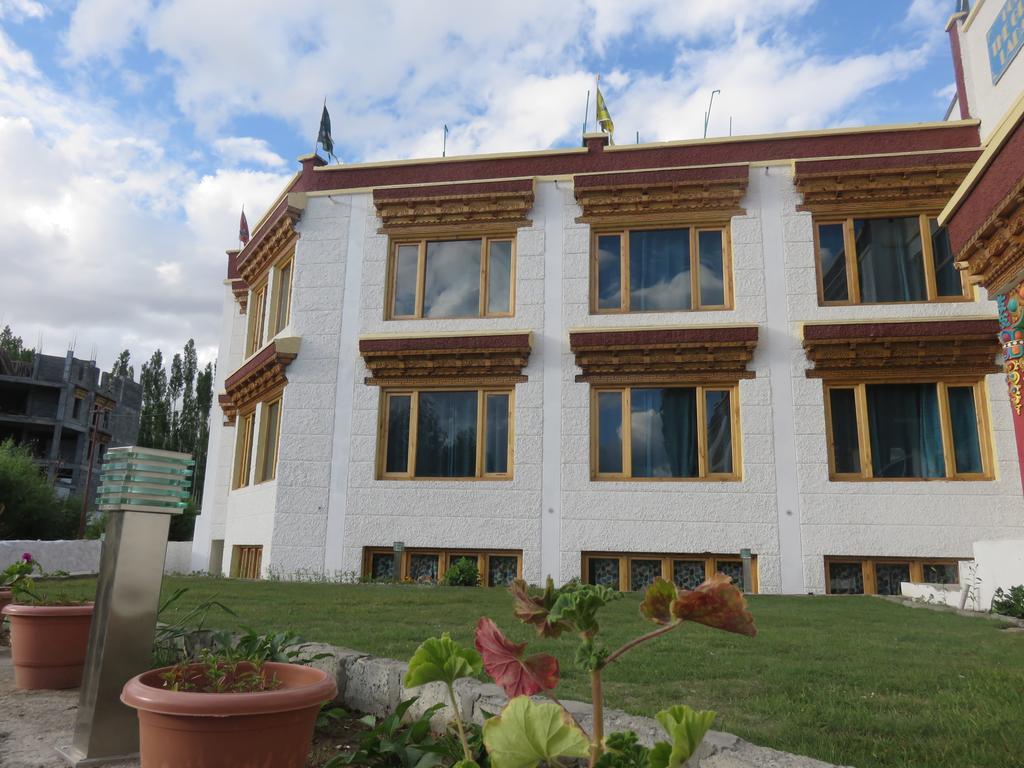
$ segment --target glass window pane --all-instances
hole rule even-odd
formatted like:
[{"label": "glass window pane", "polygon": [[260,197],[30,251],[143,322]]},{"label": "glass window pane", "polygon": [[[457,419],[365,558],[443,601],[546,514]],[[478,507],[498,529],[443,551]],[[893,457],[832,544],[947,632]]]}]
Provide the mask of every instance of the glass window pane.
[{"label": "glass window pane", "polygon": [[598,406],[598,473],[619,473],[623,472],[622,459],[622,392],[601,392],[597,394]]},{"label": "glass window pane", "polygon": [[818,231],[819,249],[818,254],[820,271],[822,276],[823,295],[824,301],[847,301],[849,297],[848,291],[845,247],[844,236],[844,225],[840,223],[818,225]]},{"label": "glass window pane", "polygon": [[288,325],[290,318],[290,307],[292,262],[289,262],[280,269],[278,276],[277,289],[278,293],[277,308],[277,315],[275,329],[275,333],[280,331]]},{"label": "glass window pane", "polygon": [[617,234],[598,236],[598,259],[597,306],[601,309],[617,309],[621,307],[621,236]]},{"label": "glass window pane", "polygon": [[629,563],[630,571],[630,591],[641,591],[646,589],[656,579],[661,576],[661,559],[630,559]]},{"label": "glass window pane", "polygon": [[935,270],[937,295],[942,297],[963,295],[963,283],[959,272],[955,266],[955,259],[952,250],[947,229],[939,227],[937,220],[929,219]]},{"label": "glass window pane", "polygon": [[509,396],[505,394],[488,394],[486,400],[485,474],[503,474],[508,472],[509,414]]},{"label": "glass window pane", "polygon": [[834,594],[864,594],[864,588],[862,567],[861,563],[850,563],[830,562],[829,567],[829,593]]},{"label": "glass window pane", "polygon": [[280,406],[280,400],[265,407],[264,416],[266,423],[264,430],[263,461],[260,474],[261,481],[274,479],[276,472],[276,460],[277,456]]},{"label": "glass window pane", "polygon": [[518,562],[516,556],[492,556],[488,556],[488,586],[506,586],[512,583],[518,576]]},{"label": "glass window pane", "polygon": [[717,572],[725,574],[727,576],[731,577],[733,585],[742,591],[746,591],[743,579],[743,569],[741,561],[726,561],[718,560],[715,565]]},{"label": "glass window pane", "polygon": [[901,582],[910,582],[910,568],[908,563],[877,563],[875,567],[876,579],[876,589],[878,595],[901,595]]},{"label": "glass window pane", "polygon": [[385,471],[389,473],[404,473],[408,472],[409,428],[411,404],[411,395],[390,395],[388,399],[386,459],[385,466]]},{"label": "glass window pane", "polygon": [[691,308],[690,258],[689,229],[684,229],[670,230],[631,231],[629,235],[630,311],[687,310]]},{"label": "glass window pane", "polygon": [[417,477],[475,477],[477,429],[477,391],[464,392],[420,392],[418,396],[416,471]]},{"label": "glass window pane", "polygon": [[861,469],[855,398],[855,391],[851,389],[838,389],[834,388],[829,390],[834,461],[834,469],[836,473],[860,473]]},{"label": "glass window pane", "polygon": [[396,258],[393,316],[411,316],[415,314],[419,247],[416,243],[398,246]]},{"label": "glass window pane", "polygon": [[707,441],[707,473],[733,473],[733,457],[731,411],[731,399],[729,391],[705,391],[705,402]]},{"label": "glass window pane", "polygon": [[673,560],[673,580],[676,586],[681,589],[692,590],[705,581],[706,577],[705,561],[701,560]]},{"label": "glass window pane", "polygon": [[423,317],[477,317],[480,313],[481,240],[462,240],[458,241],[437,241],[427,242],[423,307]]},{"label": "glass window pane", "polygon": [[923,566],[923,579],[924,583],[935,584],[956,584],[959,582],[957,565],[949,563],[925,563]]},{"label": "glass window pane", "polygon": [[619,558],[589,558],[588,581],[591,584],[605,586],[617,590],[619,589]]},{"label": "glass window pane", "polygon": [[723,232],[719,230],[699,231],[698,236],[699,262],[700,266],[699,278],[700,302],[701,306],[723,306],[726,302],[724,280]]},{"label": "glass window pane", "polygon": [[977,416],[973,387],[947,387],[956,471],[958,473],[981,473],[983,469],[980,447]]},{"label": "glass window pane", "polygon": [[394,562],[395,558],[393,553],[372,553],[371,558],[371,578],[375,580],[392,580],[394,577]]},{"label": "glass window pane", "polygon": [[488,280],[487,298],[488,302],[487,310],[488,314],[506,313],[510,312],[510,291],[512,256],[512,241],[491,241],[489,245]]},{"label": "glass window pane", "polygon": [[877,302],[923,301],[927,298],[920,227],[918,217],[904,217],[900,218],[853,220],[857,252],[859,280],[862,301],[866,303]]},{"label": "glass window pane", "polygon": [[409,575],[412,580],[425,582],[436,581],[438,577],[438,556],[435,554],[413,554],[410,556],[409,569]]},{"label": "glass window pane", "polygon": [[632,389],[631,394],[631,423],[632,477],[696,477],[698,473],[696,390],[692,388],[662,388],[656,389]]},{"label": "glass window pane", "polygon": [[873,471],[874,477],[945,477],[945,469],[936,384],[886,384],[867,386],[867,400]]}]

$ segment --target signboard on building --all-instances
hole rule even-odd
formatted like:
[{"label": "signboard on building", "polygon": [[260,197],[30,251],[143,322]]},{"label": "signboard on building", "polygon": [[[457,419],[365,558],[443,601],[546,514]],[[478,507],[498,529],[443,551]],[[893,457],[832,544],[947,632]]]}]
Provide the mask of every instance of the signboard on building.
[{"label": "signboard on building", "polygon": [[1006,0],[987,33],[988,51],[993,84],[998,82],[1024,44],[1024,0]]}]

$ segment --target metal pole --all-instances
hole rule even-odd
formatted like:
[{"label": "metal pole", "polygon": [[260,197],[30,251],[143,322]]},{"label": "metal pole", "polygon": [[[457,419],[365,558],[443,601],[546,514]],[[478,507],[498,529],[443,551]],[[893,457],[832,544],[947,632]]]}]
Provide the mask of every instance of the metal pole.
[{"label": "metal pole", "polygon": [[718,88],[712,91],[711,96],[709,101],[709,105],[708,109],[705,114],[704,131],[704,138],[706,138],[709,121],[714,97],[716,93],[717,94],[721,92]]},{"label": "metal pole", "polygon": [[588,124],[589,118],[589,102],[590,90],[588,89],[587,93],[585,110],[585,114],[583,126],[583,134],[585,135],[587,131]]}]

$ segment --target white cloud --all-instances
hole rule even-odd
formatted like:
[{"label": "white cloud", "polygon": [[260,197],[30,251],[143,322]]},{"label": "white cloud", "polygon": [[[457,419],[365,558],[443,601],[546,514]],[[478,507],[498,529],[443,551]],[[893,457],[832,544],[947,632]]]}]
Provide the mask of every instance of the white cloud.
[{"label": "white cloud", "polygon": [[245,164],[249,163],[274,168],[280,168],[286,165],[286,160],[273,151],[265,140],[249,137],[230,137],[216,140],[213,144],[215,150],[224,161],[232,165]]},{"label": "white cloud", "polygon": [[22,21],[26,19],[39,19],[45,17],[48,13],[48,9],[41,3],[34,0],[0,0],[0,20],[7,19],[16,22]]},{"label": "white cloud", "polygon": [[117,57],[120,50],[128,45],[139,26],[151,11],[149,3],[145,0],[81,0],[72,14],[65,38],[67,51],[72,62],[78,62],[93,57]]}]

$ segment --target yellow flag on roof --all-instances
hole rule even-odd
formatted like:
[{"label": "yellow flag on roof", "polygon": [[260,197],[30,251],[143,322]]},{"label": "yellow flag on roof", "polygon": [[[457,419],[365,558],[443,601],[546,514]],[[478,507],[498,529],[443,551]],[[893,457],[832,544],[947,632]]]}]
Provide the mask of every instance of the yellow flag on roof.
[{"label": "yellow flag on roof", "polygon": [[603,96],[598,85],[596,88],[596,117],[602,131],[606,132],[611,136],[614,132],[614,125]]}]

